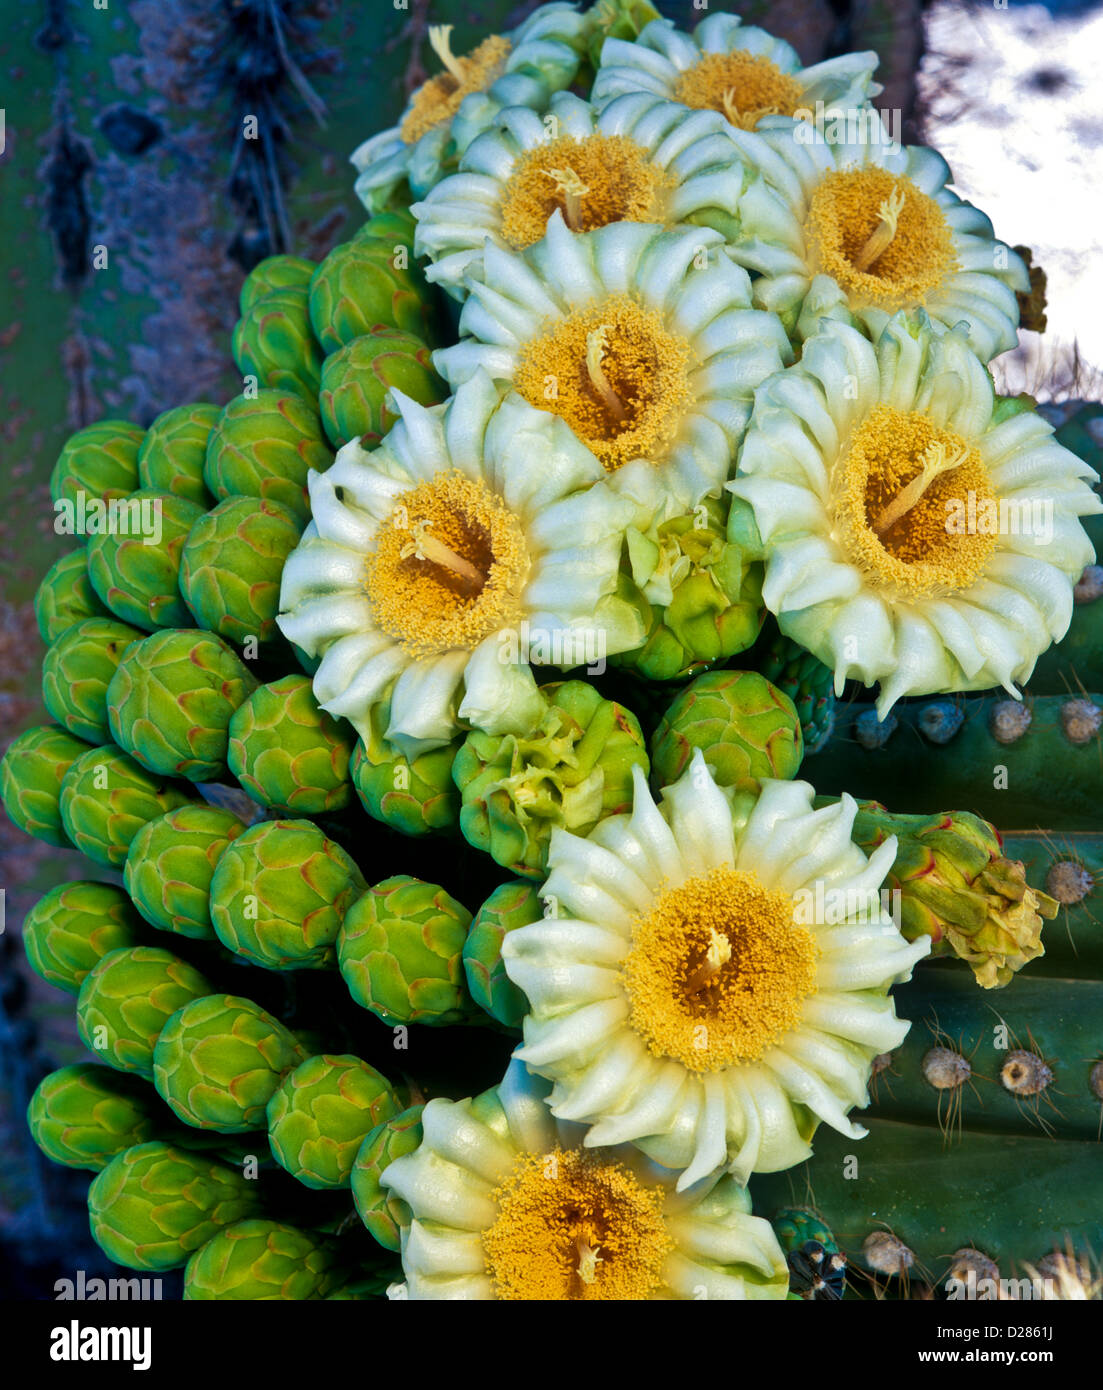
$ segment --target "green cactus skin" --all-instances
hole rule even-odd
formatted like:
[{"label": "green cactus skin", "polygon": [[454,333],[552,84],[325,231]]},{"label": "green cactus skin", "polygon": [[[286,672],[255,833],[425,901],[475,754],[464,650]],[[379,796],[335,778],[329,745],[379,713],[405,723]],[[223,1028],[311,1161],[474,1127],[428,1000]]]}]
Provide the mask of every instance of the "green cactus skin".
[{"label": "green cactus skin", "polygon": [[420,755],[411,762],[392,748],[383,736],[389,724],[390,706],[386,701],[371,707],[369,741],[357,740],[349,770],[360,802],[369,815],[409,836],[420,836],[453,829],[458,825],[461,799],[453,778],[453,767],[462,739]]},{"label": "green cactus skin", "polygon": [[807,760],[803,773],[823,795],[847,791],[859,798],[886,801],[898,812],[927,812],[932,805],[954,804],[1008,829],[1072,830],[1097,823],[1103,696],[1044,697],[1019,703],[1008,698],[975,698],[964,703],[965,716],[959,731],[942,744],[933,743],[922,733],[925,701],[899,706],[892,712],[899,724],[880,748],[864,748],[855,737],[855,723],[863,717],[876,719],[871,707],[855,704],[839,709],[835,734],[827,748]]},{"label": "green cactus skin", "polygon": [[1077,588],[1085,597],[1076,603],[1068,633],[1061,642],[1050,647],[1039,659],[1025,686],[1032,697],[1066,695],[1079,689],[1103,690],[1103,593],[1098,592],[1103,585],[1103,566],[1097,565],[1086,571],[1087,579]]},{"label": "green cactus skin", "polygon": [[499,886],[480,907],[471,924],[463,949],[463,963],[469,991],[474,1002],[500,1023],[511,1029],[518,1029],[529,1008],[525,993],[508,979],[501,956],[501,942],[508,931],[538,921],[544,914],[538,888],[530,882],[517,880]]},{"label": "green cactus skin", "polygon": [[146,434],[138,454],[139,487],[180,496],[205,509],[213,503],[205,483],[203,471],[209,437],[221,414],[221,408],[213,404],[197,402],[180,406],[163,412],[154,420]]},{"label": "green cactus skin", "polygon": [[239,313],[245,315],[256,302],[274,291],[307,287],[316,268],[316,263],[305,258],[283,254],[268,257],[259,262],[247,275],[242,285],[239,297]]},{"label": "green cactus skin", "polygon": [[318,266],[310,283],[309,310],[313,330],[324,351],[331,354],[378,326],[392,327],[424,338],[431,325],[429,300],[421,294],[423,282],[418,271],[396,267],[393,249],[377,238],[364,238],[337,245]]},{"label": "green cactus skin", "polygon": [[77,1002],[77,1025],[82,1042],[100,1059],[113,1068],[152,1078],[154,1049],[166,1021],[185,1004],[210,993],[211,985],[198,970],[171,952],[158,947],[140,945],[113,951],[104,956],[83,980]]},{"label": "green cactus skin", "polygon": [[118,530],[91,535],[87,544],[89,578],[98,597],[116,617],[144,631],[190,626],[192,620],[178,588],[181,554],[191,527],[204,513],[194,502],[166,493],[142,490],[131,493],[127,502],[136,508],[155,507],[160,515],[161,536],[158,544],[131,529],[130,535]]},{"label": "green cactus skin", "polygon": [[136,909],[151,926],[189,938],[217,941],[209,912],[210,886],[214,870],[225,848],[246,829],[244,822],[227,810],[210,805],[186,805],[144,824],[131,841],[124,868],[124,883]]},{"label": "green cactus skin", "polygon": [[399,417],[388,405],[388,394],[392,386],[425,407],[446,400],[449,389],[433,369],[428,345],[415,335],[394,328],[378,327],[356,338],[328,356],[322,370],[319,402],[323,426],[334,449],[358,438],[363,448],[374,449]]},{"label": "green cactus skin", "polygon": [[400,1106],[391,1085],[374,1067],[352,1055],[323,1054],[311,1057],[283,1078],[266,1107],[271,1152],[283,1168],[304,1185],[315,1190],[350,1188],[353,1165],[366,1135],[399,1112]]},{"label": "green cactus skin", "polygon": [[47,652],[42,669],[42,701],[51,716],[71,733],[91,744],[102,744],[111,740],[108,718],[107,695],[108,687],[126,650],[146,635],[142,631],[111,618],[91,617],[68,628]]},{"label": "green cactus skin", "polygon": [[142,1079],[96,1064],[84,1063],[63,1067],[48,1074],[37,1086],[27,1108],[28,1127],[37,1146],[51,1160],[68,1167],[99,1171],[120,1152],[153,1139],[171,1122],[154,1090]]},{"label": "green cactus skin", "polygon": [[289,815],[333,814],[347,808],[353,796],[348,764],[355,736],[349,724],[322,711],[314,697],[308,676],[290,675],[256,689],[239,707],[230,722],[227,760],[231,772],[255,801]]},{"label": "green cactus skin", "polygon": [[145,431],[130,422],[107,419],[88,426],[71,436],[63,448],[50,477],[50,496],[55,503],[62,499],[75,506],[79,505],[79,494],[107,501],[127,495],[139,486],[138,455]]},{"label": "green cactus skin", "polygon": [[109,616],[109,610],[99,600],[88,576],[86,551],[82,548],[70,552],[60,558],[50,567],[37,590],[34,603],[37,626],[44,643],[51,645],[72,626],[88,618]]},{"label": "green cactus skin", "polygon": [[783,1209],[774,1216],[772,1224],[780,1245],[786,1254],[790,1272],[790,1299],[837,1301],[844,1295],[846,1276],[846,1262],[831,1231],[807,1208],[792,1207]]},{"label": "green cactus skin", "polygon": [[332,1281],[335,1253],[332,1243],[311,1232],[267,1219],[250,1219],[223,1228],[189,1258],[184,1275],[184,1300],[310,1301],[323,1298]]},{"label": "green cactus skin", "polygon": [[61,810],[61,793],[65,778],[76,763],[86,754],[95,750],[57,725],[48,725],[31,728],[12,741],[0,762],[0,795],[9,818],[23,832],[57,848],[72,844]]},{"label": "green cactus skin", "polygon": [[1031,964],[1030,976],[1035,979],[1041,974],[1062,977],[1090,976],[1103,979],[1103,836],[1096,831],[1052,837],[1044,834],[1006,836],[1002,851],[1010,858],[1024,862],[1030,884],[1054,897],[1058,905],[1056,918],[1045,927],[1043,934],[1044,955]]},{"label": "green cactus skin", "polygon": [[211,495],[220,500],[235,496],[261,498],[284,506],[305,523],[310,519],[307,479],[310,469],[323,473],[333,462],[333,453],[326,442],[314,399],[309,401],[294,392],[261,389],[253,396],[241,395],[226,405],[208,442],[203,476]]},{"label": "green cactus skin", "polygon": [[257,688],[254,677],[227,644],[212,633],[183,629],[158,632],[130,647],[120,661],[106,693],[111,735],[120,746],[151,773],[202,782],[217,780],[225,775],[230,719],[242,702]]},{"label": "green cactus skin", "polygon": [[266,1127],[266,1108],[282,1076],[305,1060],[304,1053],[290,1031],[252,1001],[237,996],[208,994],[179,1009],[163,1027],[154,1052],[153,1079],[158,1093],[184,1124],[225,1134],[237,1134]]},{"label": "green cactus skin", "polygon": [[675,698],[657,728],[651,744],[652,785],[656,792],[677,780],[689,765],[696,750],[700,749],[718,784],[742,792],[758,793],[761,778],[792,779],[800,768],[803,751],[801,728],[792,700],[757,672],[723,670],[699,676]]},{"label": "green cactus skin", "polygon": [[396,875],[369,888],[348,910],[338,940],[338,966],[354,1000],[390,1025],[416,1023],[439,1026],[471,1021],[472,1005],[465,986],[462,951],[472,914],[440,887],[406,875]]},{"label": "green cactus skin", "polygon": [[221,943],[253,964],[272,970],[327,969],[335,963],[337,937],[346,913],[367,885],[351,857],[309,820],[283,820],[257,823],[224,850],[212,878],[210,900],[211,919]]},{"label": "green cactus skin", "polygon": [[132,1147],[115,1157],[92,1182],[88,1199],[92,1236],[112,1261],[140,1270],[161,1271],[185,1265],[189,1256],[227,1226],[259,1215],[260,1201],[255,1185],[229,1166],[158,1140]]},{"label": "green cactus skin", "polygon": [[307,289],[302,286],[286,286],[271,291],[251,304],[235,326],[232,339],[232,356],[242,376],[254,376],[260,386],[272,389],[296,391],[310,402],[317,398],[323,354],[314,337],[310,324]]},{"label": "green cactus skin", "polygon": [[546,878],[548,845],[555,825],[585,837],[600,820],[631,808],[634,766],[648,770],[648,757],[636,715],[615,702],[606,700],[585,681],[569,681],[541,687],[549,706],[542,726],[529,736],[492,736],[476,730],[468,735],[456,756],[452,775],[462,797],[460,827],[466,839],[512,873],[535,880]]},{"label": "green cactus skin", "polygon": [[107,953],[141,944],[145,937],[142,921],[126,893],[114,885],[90,881],[76,881],[57,885],[33,905],[23,922],[23,944],[30,966],[42,979],[74,996],[78,995],[85,977]]},{"label": "green cactus skin", "polygon": [[381,1260],[376,1264],[367,1264],[356,1267],[325,1297],[327,1301],[383,1301],[388,1299],[388,1289],[393,1285],[403,1283],[403,1272],[399,1262],[392,1260]]},{"label": "green cactus skin", "polygon": [[406,1202],[380,1184],[380,1177],[390,1162],[418,1148],[423,1136],[421,1120],[424,1103],[413,1105],[375,1127],[365,1138],[357,1153],[351,1175],[351,1188],[357,1212],[367,1230],[382,1247],[396,1253],[401,1249],[401,1229],[410,1224],[411,1214]]},{"label": "green cactus skin", "polygon": [[240,647],[252,642],[267,650],[283,641],[276,626],[282,569],[288,556],[298,543],[302,529],[296,514],[273,500],[238,497],[225,499],[195,523],[182,550],[179,588],[195,622]]},{"label": "green cactus skin", "polygon": [[60,815],[71,843],[97,863],[121,870],[132,840],[143,824],[168,811],[197,800],[188,784],[153,775],[116,746],[88,749],[73,761],[61,784]]},{"label": "green cactus skin", "polygon": [[761,674],[793,701],[801,726],[805,757],[825,747],[834,730],[836,700],[833,687],[833,672],[793,640],[775,632],[756,663]]}]

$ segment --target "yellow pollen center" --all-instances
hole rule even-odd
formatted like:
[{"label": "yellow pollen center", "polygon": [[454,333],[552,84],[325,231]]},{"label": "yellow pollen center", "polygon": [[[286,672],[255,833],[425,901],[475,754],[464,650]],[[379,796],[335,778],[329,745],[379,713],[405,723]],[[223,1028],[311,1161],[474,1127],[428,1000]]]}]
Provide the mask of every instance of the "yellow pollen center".
[{"label": "yellow pollen center", "polygon": [[374,551],[367,559],[365,586],[377,625],[416,658],[456,648],[471,649],[491,633],[517,620],[521,595],[530,566],[521,523],[483,482],[469,479],[457,471],[439,474],[398,498],[391,519],[379,528]]},{"label": "yellow pollen center", "polygon": [[944,281],[957,265],[950,229],[937,202],[921,192],[907,177],[880,168],[829,171],[814,190],[806,226],[815,269],[832,277],[850,296],[854,304],[869,304],[889,312],[923,303],[928,292]]},{"label": "yellow pollen center", "polygon": [[483,1235],[484,1261],[500,1300],[643,1300],[661,1286],[663,1263],[674,1245],[665,1228],[663,1189],[645,1187],[623,1164],[605,1161],[589,1151],[556,1149],[546,1154],[523,1154],[506,1180],[491,1194],[499,1209],[495,1222]]},{"label": "yellow pollen center", "polygon": [[487,89],[500,75],[511,52],[511,44],[506,37],[495,35],[484,40],[469,55],[458,57],[451,52],[449,37],[452,25],[430,26],[429,33],[430,43],[445,69],[422,85],[415,94],[399,129],[400,138],[407,145],[416,143],[423,135],[452,118],[467,95]]},{"label": "yellow pollen center", "polygon": [[782,72],[778,66],[763,56],[738,51],[727,54],[708,54],[682,75],[674,92],[675,100],[696,109],[713,109],[726,116],[730,123],[744,130],[753,130],[762,116],[777,114],[790,117],[804,103],[804,89],[796,78]]},{"label": "yellow pollen center", "polygon": [[621,295],[573,312],[523,347],[515,380],[516,388],[534,407],[560,415],[611,472],[637,457],[661,464],[693,399],[688,378],[690,354],[688,341],[667,331],[657,313],[644,310],[631,298]]},{"label": "yellow pollen center", "polygon": [[819,951],[813,932],[793,921],[793,901],[788,895],[765,888],[754,873],[722,867],[661,894],[649,913],[635,922],[632,947],[622,970],[631,1005],[630,1021],[655,1056],[676,1058],[694,1072],[715,1071],[736,1063],[757,1060],[801,1021],[804,1003],[815,987]]},{"label": "yellow pollen center", "polygon": [[846,452],[836,466],[833,482],[835,536],[850,558],[890,596],[949,594],[972,585],[996,544],[995,535],[959,522],[994,502],[995,495],[977,449],[951,431],[938,428],[926,415],[880,404],[855,431]]},{"label": "yellow pollen center", "polygon": [[594,135],[581,139],[565,136],[550,141],[520,155],[502,195],[502,235],[513,248],[521,250],[543,238],[548,220],[558,208],[572,231],[589,231],[618,221],[663,222],[664,196],[672,182],[663,170],[649,160],[646,151],[625,136]]}]

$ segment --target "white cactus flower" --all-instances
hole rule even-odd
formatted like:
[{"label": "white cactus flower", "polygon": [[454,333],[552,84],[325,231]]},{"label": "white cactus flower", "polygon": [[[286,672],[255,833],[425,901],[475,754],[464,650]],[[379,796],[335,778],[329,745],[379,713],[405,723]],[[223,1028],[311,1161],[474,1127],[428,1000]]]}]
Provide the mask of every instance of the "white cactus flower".
[{"label": "white cactus flower", "polygon": [[679,1190],[724,1170],[743,1183],[752,1173],[783,1170],[806,1159],[819,1121],[857,1139],[866,1132],[847,1117],[850,1108],[866,1106],[872,1057],[900,1045],[910,1024],[897,1018],[888,992],[931,947],[928,937],[909,945],[882,907],[878,890],[896,855],[896,838],[889,838],[869,859],[850,839],[857,804],[849,797],[815,812],[809,784],[767,779],[758,798],[728,795],[717,786],[698,749],[691,766],[655,804],[639,772],[632,814],[607,818],[586,838],[553,831],[544,896],[556,914],[508,933],[501,946],[506,972],[531,1001],[518,1058],[554,1083],[549,1103],[556,1118],[587,1124],[586,1146],[633,1143],[655,1161],[679,1172]]},{"label": "white cactus flower", "polygon": [[707,494],[718,495],[733,471],[734,455],[749,418],[754,389],[791,357],[791,348],[777,316],[752,309],[750,279],[723,254],[721,233],[705,228],[670,229],[624,221],[586,233],[572,233],[558,210],[550,219],[544,239],[518,254],[486,242],[482,275],[468,277],[469,296],[460,315],[461,342],[433,354],[434,365],[454,389],[482,367],[504,387],[512,386],[533,406],[561,417],[609,471],[614,489],[634,502],[637,528],[644,532],[667,519],[691,511]]},{"label": "white cactus flower", "polygon": [[657,19],[646,25],[634,42],[610,38],[603,46],[591,98],[599,106],[627,92],[649,92],[692,108],[717,110],[735,129],[752,130],[767,115],[795,116],[821,125],[827,116],[864,112],[883,88],[872,79],[879,57],[874,51],[845,54],[804,69],[793,46],[730,14],[715,14],[703,19],[690,35],[678,31],[670,20]]},{"label": "white cactus flower", "polygon": [[797,342],[815,332],[824,316],[856,325],[875,340],[893,313],[924,308],[937,329],[966,323],[971,347],[983,362],[1017,345],[1018,293],[1030,291],[1029,273],[1018,253],[996,239],[988,217],[948,188],[952,173],[942,156],[926,146],[905,146],[866,130],[854,130],[838,140],[794,119],[767,118],[754,133],[732,131],[732,138],[758,173],[741,200],[742,236],[730,254],[756,275],[755,302],[779,314]]},{"label": "white cactus flower", "polygon": [[669,1174],[629,1147],[596,1151],[582,1147],[583,1129],[553,1120],[547,1106],[548,1085],[514,1061],[499,1086],[469,1101],[430,1100],[422,1114],[423,1140],[417,1149],[390,1162],[380,1181],[410,1209],[400,1242],[406,1282],[391,1295],[416,1299],[570,1301],[785,1299],[788,1285],[786,1261],[769,1222],[751,1214],[747,1190],[728,1177],[677,1193]]},{"label": "white cactus flower", "polygon": [[959,330],[937,334],[924,314],[895,316],[875,347],[853,328],[829,320],[805,343],[800,364],[763,384],[730,491],[751,504],[767,554],[763,598],[783,630],[834,670],[837,692],[849,676],[880,687],[878,709],[882,719],[901,696],[1004,687],[1015,697],[1043,650],[1063,636],[1071,619],[1074,586],[1094,552],[1079,517],[1103,511],[1090,467],[1054,441],[1052,425],[1015,401],[996,401],[990,377]]},{"label": "white cactus flower", "polygon": [[558,209],[573,231],[589,231],[616,221],[673,225],[710,225],[730,240],[739,233],[738,202],[747,177],[738,152],[727,135],[724,118],[713,112],[687,113],[683,107],[647,93],[633,92],[611,102],[599,115],[593,105],[565,91],[553,96],[545,116],[523,106],[502,112],[495,126],[472,142],[460,161],[459,172],[438,183],[412,210],[418,220],[414,253],[430,257],[427,278],[461,301],[467,295],[464,277],[469,271],[479,278],[485,239],[504,249],[522,250],[543,238],[549,216]]},{"label": "white cactus flower", "polygon": [[576,75],[590,29],[584,16],[570,3],[543,4],[512,32],[488,37],[466,56],[452,54],[450,36],[453,25],[429,26],[429,41],[443,68],[413,93],[398,124],[367,139],[349,157],[358,173],[355,190],[370,214],[383,209],[404,179],[416,195],[423,196],[441,178],[455,158],[507,105],[544,109],[552,93],[568,86]]},{"label": "white cactus flower", "polygon": [[580,638],[596,633],[608,653],[629,650],[643,639],[636,611],[615,596],[627,505],[607,488],[600,465],[560,421],[514,397],[502,400],[485,373],[475,373],[447,404],[426,408],[393,391],[401,419],[371,454],[351,440],[326,472],[308,475],[312,519],[282,572],[280,627],[286,637],[320,662],[312,684],[321,707],[348,720],[367,739],[371,706],[390,698],[389,740],[408,757],[444,744],[472,725],[493,733],[527,733],[545,708],[528,661],[525,631],[540,635],[544,660],[585,647]]}]

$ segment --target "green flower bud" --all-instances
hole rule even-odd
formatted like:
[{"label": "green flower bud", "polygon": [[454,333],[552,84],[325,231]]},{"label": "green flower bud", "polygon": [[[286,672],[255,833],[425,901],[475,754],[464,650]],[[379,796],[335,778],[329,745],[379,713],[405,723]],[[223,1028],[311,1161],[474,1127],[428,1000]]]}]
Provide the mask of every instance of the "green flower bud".
[{"label": "green flower bud", "polygon": [[417,836],[450,829],[459,822],[460,797],[452,778],[454,760],[462,740],[420,755],[411,761],[396,752],[383,736],[390,720],[390,702],[381,702],[370,709],[369,742],[357,741],[349,768],[360,801],[370,816],[408,835]]},{"label": "green flower bud", "polygon": [[305,1059],[294,1037],[282,1024],[250,1000],[222,994],[200,998],[180,1009],[164,1026],[154,1054],[153,1080],[159,1094],[185,1124],[222,1133],[238,1133],[266,1127],[266,1108],[282,1076]]},{"label": "green flower bud", "polygon": [[98,863],[121,869],[132,839],[142,825],[167,811],[196,800],[186,783],[176,782],[151,774],[113,744],[83,752],[70,766],[61,784],[60,805],[61,820],[72,844]]},{"label": "green flower bud", "polygon": [[309,311],[314,333],[326,353],[332,353],[378,326],[393,327],[424,338],[430,325],[430,302],[427,295],[423,298],[418,273],[396,263],[395,250],[378,238],[349,241],[335,247],[317,267],[310,284]]},{"label": "green flower bud", "polygon": [[73,734],[91,744],[103,744],[111,739],[108,718],[107,695],[108,687],[127,648],[144,637],[144,632],[112,618],[92,617],[68,628],[47,652],[42,669],[42,690],[43,702],[51,716]]},{"label": "green flower bud", "polygon": [[387,1166],[396,1159],[415,1150],[421,1142],[423,1133],[421,1119],[425,1104],[417,1104],[384,1121],[369,1132],[357,1152],[351,1175],[351,1188],[357,1212],[366,1228],[379,1244],[388,1250],[398,1252],[401,1247],[401,1229],[410,1225],[411,1211],[402,1199],[381,1185],[380,1179]]},{"label": "green flower bud", "polygon": [[223,1228],[190,1257],[184,1273],[184,1300],[239,1300],[260,1301],[283,1300],[305,1301],[322,1299],[332,1280],[336,1256],[333,1243],[311,1232],[267,1219],[250,1219]]},{"label": "green flower bud", "polygon": [[310,402],[317,398],[323,354],[312,332],[308,307],[308,291],[304,286],[275,289],[254,302],[238,321],[232,336],[232,356],[242,376],[255,375],[260,386],[297,392]]},{"label": "green flower bud", "polygon": [[226,948],[267,969],[324,969],[334,964],[336,940],[346,911],[367,885],[354,862],[345,851],[309,820],[281,820],[255,824],[224,850],[211,882],[210,912],[215,931]]},{"label": "green flower bud", "polygon": [[87,744],[55,724],[30,728],[12,741],[0,762],[0,792],[6,812],[14,824],[26,834],[55,846],[68,846],[71,842],[63,818],[60,804],[63,782],[71,768],[85,753],[93,751]]},{"label": "green flower bud", "polygon": [[132,1147],[115,1157],[92,1182],[88,1197],[92,1236],[112,1261],[132,1268],[159,1271],[184,1265],[191,1253],[204,1245],[224,1227],[257,1215],[261,1201],[254,1184],[226,1165],[158,1140]]},{"label": "green flower bud", "polygon": [[676,781],[688,766],[696,749],[700,748],[718,785],[741,792],[758,793],[761,778],[793,778],[799,769],[803,754],[800,724],[791,700],[758,673],[723,670],[699,676],[674,700],[656,730],[651,746],[652,784],[656,791]]},{"label": "green flower bud", "polygon": [[320,709],[307,676],[290,675],[270,684],[260,686],[238,709],[230,722],[228,760],[230,770],[250,795],[262,804],[290,814],[315,815],[339,812],[351,802],[352,792],[348,766],[354,735],[349,725]]},{"label": "green flower bud", "polygon": [[835,719],[834,675],[831,670],[797,643],[779,633],[768,646],[759,664],[761,674],[792,700],[801,724],[805,754],[812,754],[822,750],[833,734]]},{"label": "green flower bud", "polygon": [[304,523],[310,519],[307,478],[310,469],[323,473],[333,463],[333,453],[326,443],[315,403],[292,392],[261,390],[253,397],[241,395],[226,405],[209,440],[204,471],[205,482],[212,495],[220,500],[233,496],[258,497],[286,507]]},{"label": "green flower bud", "polygon": [[[191,527],[203,514],[201,507],[181,497],[153,491],[136,491],[126,501],[133,510],[127,519],[127,530],[110,530],[91,535],[88,544],[88,574],[97,596],[115,616],[144,631],[189,626],[192,621],[178,588],[181,553]],[[141,532],[148,512],[155,515],[161,532],[158,542]]]},{"label": "green flower bud", "polygon": [[139,945],[110,952],[87,974],[81,986],[77,1004],[77,1029],[84,1044],[108,1065],[120,1071],[135,1072],[148,1078],[153,1075],[154,1047],[168,1019],[191,1000],[208,995],[212,986],[198,970],[171,952],[158,947]]},{"label": "green flower bud", "polygon": [[276,502],[236,496],[220,503],[193,525],[182,554],[179,586],[190,611],[200,625],[241,647],[251,640],[268,649],[282,641],[275,621],[279,608],[280,577],[287,557],[300,541],[301,525],[296,515]]},{"label": "green flower bud", "polygon": [[63,500],[76,508],[80,503],[80,494],[105,501],[122,497],[139,487],[138,454],[145,432],[133,423],[117,420],[102,420],[77,432],[67,440],[51,474],[50,493],[55,504]]},{"label": "green flower bud", "polygon": [[311,278],[316,268],[316,262],[300,257],[282,254],[267,257],[254,266],[243,282],[239,298],[239,311],[243,316],[261,299],[274,291],[309,287]]},{"label": "green flower bud", "polygon": [[57,640],[69,627],[90,617],[109,616],[109,612],[96,595],[88,576],[86,551],[82,548],[70,552],[55,562],[47,572],[37,591],[34,604],[37,624],[43,640],[48,646]]},{"label": "green flower bud", "polygon": [[268,1104],[267,1117],[270,1147],[279,1164],[307,1187],[318,1189],[349,1188],[354,1161],[366,1135],[401,1109],[390,1083],[374,1068],[356,1056],[323,1054],[308,1059],[283,1078]]},{"label": "green flower bud", "polygon": [[98,1171],[123,1150],[152,1139],[169,1119],[153,1089],[143,1080],[100,1065],[87,1063],[67,1066],[48,1074],[37,1086],[27,1108],[27,1123],[35,1143],[49,1159],[64,1166]]},{"label": "green flower bud", "polygon": [[233,651],[216,635],[191,629],[160,631],[130,647],[119,664],[106,694],[111,733],[117,743],[148,770],[165,776],[180,776],[196,782],[215,781],[225,774],[230,719],[240,704],[257,686],[254,678]]},{"label": "green flower bud", "polygon": [[526,881],[512,881],[499,886],[482,905],[475,916],[463,948],[463,962],[469,991],[474,1002],[499,1022],[510,1028],[517,1028],[529,1010],[528,1000],[522,990],[508,979],[501,956],[501,944],[506,933],[518,927],[531,924],[544,916],[538,888]]},{"label": "green flower bud", "polygon": [[144,936],[143,924],[126,893],[114,885],[89,881],[75,881],[58,885],[38,900],[25,917],[23,927],[23,943],[30,966],[42,979],[76,996],[86,976],[107,953],[141,944]]},{"label": "green flower bud", "polygon": [[204,508],[209,507],[212,500],[204,481],[204,466],[208,440],[221,414],[220,407],[207,403],[192,403],[165,411],[155,419],[145,436],[138,454],[138,468],[141,488],[180,496]]},{"label": "green flower bud", "polygon": [[[399,247],[404,248],[409,258],[413,246],[416,220],[407,207],[390,209],[376,214],[365,221],[351,239],[355,244],[381,242],[387,249],[388,258],[393,259],[395,250]],[[416,277],[420,276],[419,264],[411,260],[412,274]]]},{"label": "green flower bud", "polygon": [[392,386],[422,405],[434,405],[446,399],[449,389],[432,367],[428,345],[412,334],[392,328],[376,328],[354,339],[326,359],[322,372],[319,401],[323,425],[330,441],[336,449],[353,439],[359,439],[365,449],[375,448],[399,416],[386,402]]},{"label": "green flower bud", "polygon": [[152,926],[195,939],[217,940],[209,912],[210,885],[216,865],[227,845],[245,830],[245,824],[231,812],[208,804],[185,805],[142,825],[131,842],[124,867],[124,882],[136,908]]},{"label": "green flower bud", "polygon": [[464,982],[462,951],[471,914],[439,886],[405,875],[397,875],[369,888],[348,910],[337,942],[339,968],[354,1000],[390,1025],[414,1023],[442,1026],[471,1020],[472,1006]]},{"label": "green flower bud", "polygon": [[493,736],[477,730],[468,735],[455,760],[453,775],[462,797],[460,827],[467,840],[514,874],[533,879],[546,878],[547,852],[553,827],[558,826],[585,837],[601,819],[628,809],[632,801],[632,767],[648,768],[648,760],[642,732],[634,715],[619,704],[603,699],[593,687],[581,680],[542,686],[548,708],[539,728],[529,736]]}]

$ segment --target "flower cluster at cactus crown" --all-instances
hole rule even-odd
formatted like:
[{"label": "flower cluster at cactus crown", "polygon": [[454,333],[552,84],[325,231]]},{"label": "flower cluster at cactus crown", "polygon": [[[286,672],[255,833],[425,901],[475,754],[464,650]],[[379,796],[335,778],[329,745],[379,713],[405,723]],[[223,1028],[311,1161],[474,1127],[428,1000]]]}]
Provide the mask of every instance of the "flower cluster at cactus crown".
[{"label": "flower cluster at cactus crown", "polygon": [[857,804],[849,797],[815,812],[807,783],[765,780],[759,797],[730,798],[717,786],[698,750],[689,769],[655,804],[638,769],[632,813],[606,819],[585,839],[554,831],[544,894],[556,913],[506,936],[501,950],[508,974],[531,1001],[518,1058],[554,1083],[549,1100],[554,1116],[587,1125],[586,1145],[635,1144],[652,1159],[678,1172],[679,1191],[726,1170],[743,1183],[752,1173],[785,1169],[809,1157],[813,1132],[820,1120],[857,1139],[865,1132],[846,1117],[853,1106],[865,1106],[871,1058],[900,1044],[910,1024],[897,1019],[888,992],[929,951],[929,938],[908,944],[881,905],[878,890],[896,855],[892,836],[868,858],[850,839]]},{"label": "flower cluster at cactus crown", "polygon": [[1073,607],[1073,586],[1094,553],[1079,517],[1103,511],[1103,504],[1090,485],[1095,472],[1052,438],[1053,428],[1034,412],[995,399],[990,377],[967,344],[964,327],[940,335],[923,314],[894,316],[875,346],[852,327],[829,320],[805,343],[800,364],[762,386],[730,491],[752,504],[766,554],[765,600],[786,631],[833,669],[838,693],[849,676],[879,687],[882,718],[900,696],[1004,686],[1012,695],[1030,675],[1038,655],[1067,631]]},{"label": "flower cluster at cactus crown", "polygon": [[747,1190],[729,1177],[677,1191],[671,1174],[629,1146],[587,1149],[583,1127],[555,1120],[547,1108],[548,1085],[514,1061],[499,1086],[469,1101],[430,1100],[422,1115],[424,1138],[418,1149],[389,1163],[381,1183],[409,1206],[412,1219],[402,1232],[403,1294],[412,1299],[534,1300],[781,1299],[786,1296],[789,1271],[770,1223],[751,1214]]}]

